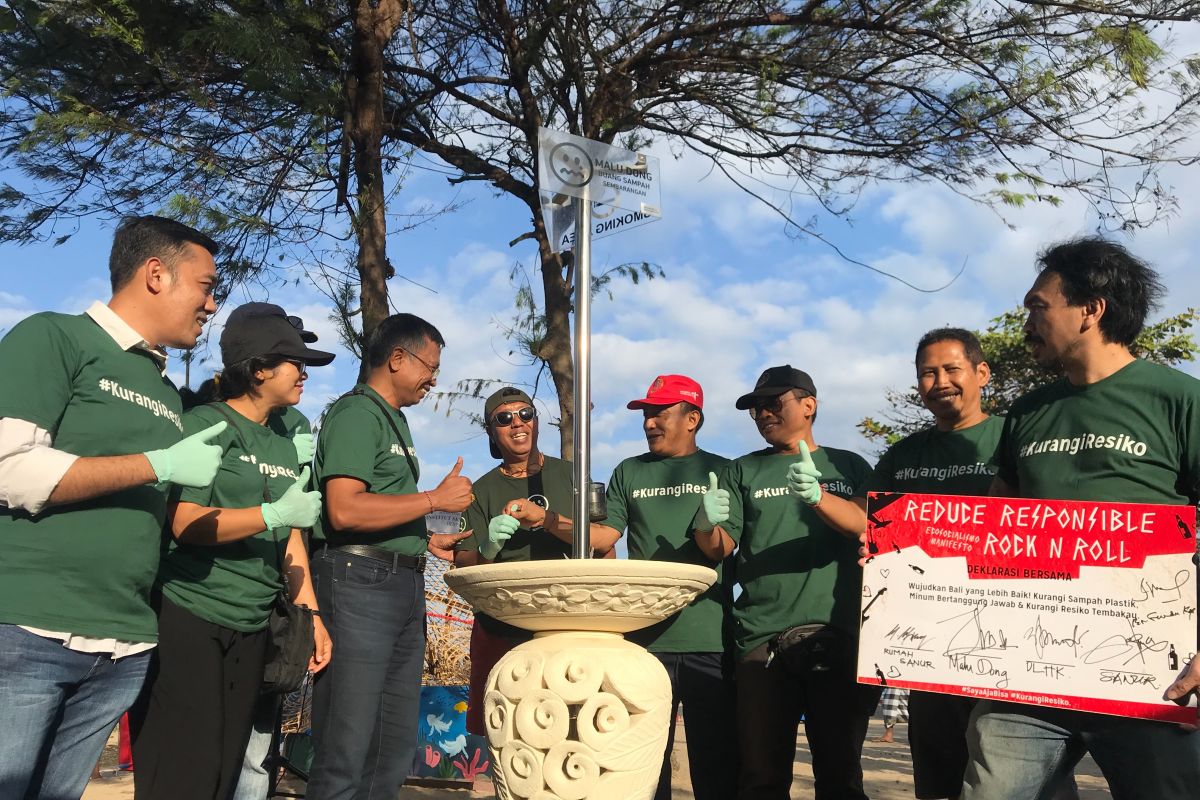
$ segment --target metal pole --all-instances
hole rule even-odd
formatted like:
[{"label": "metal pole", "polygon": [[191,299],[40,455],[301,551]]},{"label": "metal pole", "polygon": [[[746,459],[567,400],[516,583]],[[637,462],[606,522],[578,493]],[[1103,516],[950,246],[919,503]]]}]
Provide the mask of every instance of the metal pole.
[{"label": "metal pole", "polygon": [[575,279],[574,378],[574,446],[573,463],[574,489],[572,558],[589,558],[591,554],[589,529],[590,525],[589,497],[590,493],[590,313],[591,255],[591,204],[585,191],[585,198],[574,198],[575,215],[574,271]]}]

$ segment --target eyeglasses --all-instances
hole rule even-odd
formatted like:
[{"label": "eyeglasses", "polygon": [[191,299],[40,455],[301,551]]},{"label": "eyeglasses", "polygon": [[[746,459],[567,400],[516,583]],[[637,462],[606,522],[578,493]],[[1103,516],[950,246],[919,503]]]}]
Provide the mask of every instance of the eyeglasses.
[{"label": "eyeglasses", "polygon": [[772,414],[777,415],[781,412],[787,398],[793,396],[799,397],[808,395],[797,395],[795,390],[790,390],[773,397],[760,399],[749,409],[749,413],[752,419],[757,419],[764,411]]},{"label": "eyeglasses", "polygon": [[496,413],[492,418],[492,425],[499,427],[507,427],[511,425],[516,417],[522,421],[527,423],[534,419],[537,415],[534,408],[527,406],[519,409],[516,413],[507,410]]},{"label": "eyeglasses", "polygon": [[431,379],[436,379],[440,373],[440,367],[434,367],[413,352],[401,346],[399,348],[410,355],[428,369],[431,374]]},{"label": "eyeglasses", "polygon": [[299,359],[293,359],[285,358],[282,363],[287,363],[294,366],[300,374],[306,374],[306,365],[304,361]]}]

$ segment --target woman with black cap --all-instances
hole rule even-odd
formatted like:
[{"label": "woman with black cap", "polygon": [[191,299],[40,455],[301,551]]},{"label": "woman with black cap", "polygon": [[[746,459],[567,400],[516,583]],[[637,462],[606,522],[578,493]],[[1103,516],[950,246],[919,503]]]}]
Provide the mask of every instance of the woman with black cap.
[{"label": "woman with black cap", "polygon": [[[293,602],[317,610],[301,530],[311,526],[320,512],[321,493],[307,491],[309,468],[300,468],[294,443],[267,425],[272,413],[299,403],[308,367],[329,364],[334,354],[309,349],[280,306],[256,302],[238,308],[231,315],[220,340],[224,367],[217,385],[218,402],[195,407],[183,416],[185,432],[228,421],[227,429],[213,442],[224,450],[221,467],[212,485],[173,494],[167,525],[169,532],[156,585],[159,594],[159,645],[144,692],[133,714],[136,795],[140,800],[227,797],[237,780],[263,675],[268,619],[275,596],[286,584]],[[331,643],[318,615],[310,670],[318,671],[330,661]]]}]

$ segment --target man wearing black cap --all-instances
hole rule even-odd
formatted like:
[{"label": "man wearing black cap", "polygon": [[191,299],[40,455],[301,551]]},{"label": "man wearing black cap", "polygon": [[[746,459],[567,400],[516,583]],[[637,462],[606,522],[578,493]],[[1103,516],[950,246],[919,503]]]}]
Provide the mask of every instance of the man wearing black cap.
[{"label": "man wearing black cap", "polygon": [[[570,463],[541,453],[538,448],[539,420],[532,400],[522,389],[504,386],[485,400],[484,423],[492,456],[503,462],[473,483],[474,498],[463,515],[464,530],[469,534],[454,557],[459,567],[489,561],[500,563],[570,557],[573,537],[573,522],[567,514],[573,499],[573,477]],[[471,638],[471,678],[467,725],[469,732],[484,736],[483,699],[487,676],[498,660],[514,646],[531,638],[530,633],[477,612]],[[606,551],[614,544],[618,536],[593,533],[591,542],[597,550]]]},{"label": "man wearing black cap", "polygon": [[803,714],[813,765],[816,800],[864,800],[860,759],[869,717],[878,701],[878,688],[857,685],[855,665],[861,571],[856,562],[862,512],[849,499],[870,474],[869,464],[855,453],[816,445],[811,430],[817,414],[816,388],[809,374],[786,365],[764,370],[753,391],[737,399],[736,408],[749,411],[768,447],[733,460],[718,480],[713,476],[695,520],[696,537],[722,532],[738,545],[736,569],[742,592],[734,604],[738,664],[736,673],[741,772],[738,797],[747,800],[776,800],[789,797],[798,723]]},{"label": "man wearing black cap", "polygon": [[17,324],[0,343],[0,598],[0,797],[79,797],[113,727],[140,691],[159,632],[149,593],[157,571],[169,483],[198,487],[210,484],[221,462],[221,448],[207,444],[226,423],[184,438],[179,395],[166,374],[166,347],[192,348],[214,310],[217,244],[202,233],[173,220],[150,216],[125,218],[115,232],[109,263],[112,297],[77,315],[38,313]]},{"label": "man wearing black cap", "polygon": [[313,474],[326,500],[314,537],[324,544],[314,548],[314,575],[319,603],[337,655],[315,687],[313,712],[314,762],[306,794],[320,800],[349,800],[356,797],[393,797],[408,775],[415,749],[425,642],[424,566],[426,550],[448,553],[460,535],[428,535],[424,515],[434,511],[462,512],[471,501],[471,481],[461,475],[462,458],[433,490],[420,491],[417,455],[403,408],[418,404],[436,384],[444,341],[435,326],[409,313],[387,317],[368,338],[365,355],[369,377],[330,407],[319,436]]},{"label": "man wearing black cap", "polygon": [[[728,800],[736,795],[738,768],[734,709],[735,691],[726,642],[732,600],[722,563],[734,548],[727,536],[718,532],[713,542],[692,537],[692,522],[702,495],[707,491],[709,473],[722,472],[729,460],[699,448],[696,439],[703,422],[703,392],[699,383],[684,375],[658,375],[643,398],[628,402],[627,408],[641,412],[649,452],[623,460],[614,471],[607,488],[607,519],[592,528],[609,531],[614,539],[627,528],[629,558],[700,564],[717,570],[719,580],[679,613],[647,629],[627,634],[628,639],[644,646],[662,662],[672,683],[672,721],[682,702],[692,789],[695,800]],[[672,795],[670,758],[676,728],[672,723],[655,800],[668,800]]]}]

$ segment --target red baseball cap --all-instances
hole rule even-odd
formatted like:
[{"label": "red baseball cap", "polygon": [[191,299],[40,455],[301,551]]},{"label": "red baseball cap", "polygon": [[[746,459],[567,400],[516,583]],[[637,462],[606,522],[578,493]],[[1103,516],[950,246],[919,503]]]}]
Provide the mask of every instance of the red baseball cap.
[{"label": "red baseball cap", "polygon": [[699,383],[684,375],[669,374],[657,376],[648,389],[645,398],[631,401],[627,405],[628,409],[641,409],[647,406],[669,406],[681,402],[687,402],[702,409],[703,405],[703,391]]}]

